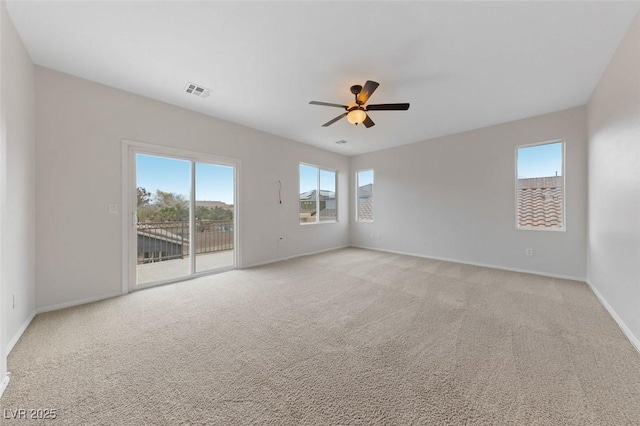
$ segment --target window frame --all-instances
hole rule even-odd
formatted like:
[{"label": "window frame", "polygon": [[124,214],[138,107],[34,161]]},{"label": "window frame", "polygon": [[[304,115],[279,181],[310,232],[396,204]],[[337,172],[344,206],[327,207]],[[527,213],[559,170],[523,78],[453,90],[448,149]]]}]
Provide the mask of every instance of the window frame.
[{"label": "window frame", "polygon": [[[515,228],[518,231],[534,231],[557,232],[566,232],[567,228],[566,189],[566,176],[565,172],[566,168],[566,142],[565,138],[560,138],[556,139],[552,139],[540,142],[519,145],[515,147],[515,157],[514,168],[515,172],[514,187],[514,202],[515,208],[514,212]],[[555,144],[560,142],[561,146],[562,161],[561,164],[563,200],[562,205],[562,228],[545,228],[526,226],[520,226],[518,219],[518,153],[520,148],[528,148],[538,146]]]},{"label": "window frame", "polygon": [[[298,192],[297,196],[298,202],[298,224],[303,226],[310,225],[324,224],[339,223],[338,193],[339,181],[339,170],[332,169],[309,163],[303,162],[298,162]],[[300,183],[301,179],[300,170],[300,166],[304,166],[316,168],[318,171],[316,181],[317,188],[315,201],[316,203],[316,220],[312,222],[300,222]],[[335,186],[334,190],[336,203],[336,216],[334,220],[320,220],[320,213],[319,209],[320,203],[320,171],[334,173],[335,177]]]},{"label": "window frame", "polygon": [[359,212],[358,192],[359,186],[359,174],[362,172],[372,171],[372,192],[371,197],[375,196],[374,195],[375,189],[375,170],[372,168],[368,168],[364,169],[360,169],[355,172],[355,222],[366,223],[373,223],[375,219],[374,201],[372,199],[372,206],[373,218],[370,220],[361,220]]}]

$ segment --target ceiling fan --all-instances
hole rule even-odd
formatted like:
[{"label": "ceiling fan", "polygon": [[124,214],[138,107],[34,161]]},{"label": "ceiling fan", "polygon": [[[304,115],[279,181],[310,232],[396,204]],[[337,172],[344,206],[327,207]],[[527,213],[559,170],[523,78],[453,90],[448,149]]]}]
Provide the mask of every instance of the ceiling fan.
[{"label": "ceiling fan", "polygon": [[308,103],[315,105],[327,106],[343,108],[346,112],[336,117],[323,125],[323,127],[327,127],[345,117],[351,123],[355,125],[362,123],[367,129],[375,125],[367,113],[369,111],[409,110],[410,103],[378,104],[372,104],[365,106],[366,102],[378,87],[379,83],[368,80],[364,86],[356,85],[351,86],[350,90],[355,96],[355,101],[346,105],[314,101]]}]

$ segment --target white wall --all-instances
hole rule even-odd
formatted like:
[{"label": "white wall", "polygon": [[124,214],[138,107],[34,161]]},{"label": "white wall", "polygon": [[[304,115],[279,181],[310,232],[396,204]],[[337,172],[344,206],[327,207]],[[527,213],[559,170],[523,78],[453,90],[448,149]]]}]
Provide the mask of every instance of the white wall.
[{"label": "white wall", "polygon": [[[546,274],[584,278],[586,273],[586,235],[587,177],[586,115],[585,108],[581,107],[358,156],[350,158],[352,176],[358,170],[374,168],[374,199],[375,219],[373,223],[353,223],[351,229],[352,243],[361,246],[515,269],[528,270]],[[515,230],[515,148],[519,145],[559,139],[566,139],[566,232]],[[534,257],[524,256],[527,247],[534,248]],[[380,235],[380,239],[371,238],[371,233]]]},{"label": "white wall", "polygon": [[[35,259],[35,167],[35,104],[34,67],[2,3],[0,6],[2,23],[2,44],[1,48],[2,58],[2,140],[0,156],[3,160],[3,174],[4,188],[2,192],[2,250],[1,291],[3,338],[1,344],[6,355],[32,317],[35,310],[35,279],[34,275]],[[15,309],[12,299],[15,294]]]},{"label": "white wall", "polygon": [[[240,189],[243,267],[305,253],[348,245],[348,220],[342,220],[336,224],[302,226],[298,224],[298,164],[304,162],[339,170],[339,216],[348,218],[348,158],[343,156],[159,102],[36,66],[37,117],[36,194],[39,207],[36,216],[37,248],[37,306],[41,308],[121,293],[121,216],[108,214],[108,203],[121,203],[121,139],[127,139],[235,158],[241,161]],[[278,204],[278,180],[283,181],[283,205]],[[285,236],[284,247],[278,248],[279,235]],[[216,102],[214,96],[202,102]]]},{"label": "white wall", "polygon": [[606,70],[588,104],[589,164],[589,230],[588,253],[588,280],[610,306],[622,327],[633,334],[636,346],[640,349],[640,15],[637,15]]}]

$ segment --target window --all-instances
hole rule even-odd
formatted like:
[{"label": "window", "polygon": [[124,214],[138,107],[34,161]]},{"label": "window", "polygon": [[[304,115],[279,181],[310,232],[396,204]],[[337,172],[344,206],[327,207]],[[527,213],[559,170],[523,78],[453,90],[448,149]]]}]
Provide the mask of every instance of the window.
[{"label": "window", "polygon": [[337,172],[323,169],[312,165],[300,164],[299,169],[300,192],[299,197],[300,206],[299,215],[299,219],[300,223],[308,223],[333,222],[337,221],[337,205],[336,190]]},{"label": "window", "polygon": [[373,221],[373,190],[374,170],[365,170],[357,172],[357,190],[356,221],[369,222]]},{"label": "window", "polygon": [[518,147],[516,151],[517,176],[516,181],[516,225],[518,229],[557,230],[561,231],[565,229],[564,158],[564,141],[556,141],[549,143],[544,143]]}]

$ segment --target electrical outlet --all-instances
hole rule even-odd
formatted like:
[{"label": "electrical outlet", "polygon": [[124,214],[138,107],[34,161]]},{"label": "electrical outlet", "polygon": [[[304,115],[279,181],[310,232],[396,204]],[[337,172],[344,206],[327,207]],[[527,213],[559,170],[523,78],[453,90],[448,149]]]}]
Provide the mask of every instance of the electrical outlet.
[{"label": "electrical outlet", "polygon": [[118,204],[109,204],[108,207],[109,214],[117,214],[118,212]]},{"label": "electrical outlet", "polygon": [[533,248],[526,248],[525,251],[526,256],[534,256],[534,252]]}]

